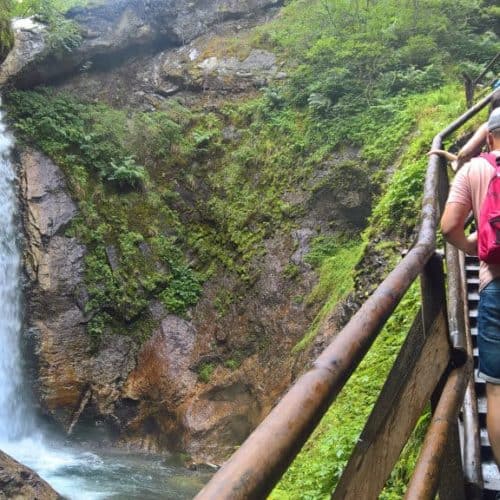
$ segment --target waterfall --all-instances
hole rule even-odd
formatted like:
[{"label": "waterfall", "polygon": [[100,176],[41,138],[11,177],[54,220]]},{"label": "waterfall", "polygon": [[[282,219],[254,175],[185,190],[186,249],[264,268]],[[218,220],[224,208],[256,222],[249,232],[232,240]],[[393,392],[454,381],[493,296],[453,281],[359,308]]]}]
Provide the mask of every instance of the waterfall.
[{"label": "waterfall", "polygon": [[37,429],[34,407],[31,403],[23,378],[23,362],[21,346],[22,323],[21,276],[21,256],[19,242],[20,228],[17,222],[18,204],[16,174],[11,156],[14,143],[12,135],[8,132],[1,107],[2,103],[0,95],[0,449],[34,470],[66,498],[73,500],[97,500],[109,498],[152,500],[159,498],[178,500],[192,498],[208,478],[167,463],[164,456],[151,457],[129,453],[99,449],[98,454],[67,441],[59,435],[44,433]]},{"label": "waterfall", "polygon": [[26,392],[23,386],[22,361],[20,339],[22,322],[21,297],[21,258],[18,243],[19,228],[16,223],[17,206],[18,202],[15,171],[11,158],[13,139],[7,130],[3,114],[0,108],[0,346],[0,443],[9,442],[25,437],[33,431],[33,412],[27,403]]}]

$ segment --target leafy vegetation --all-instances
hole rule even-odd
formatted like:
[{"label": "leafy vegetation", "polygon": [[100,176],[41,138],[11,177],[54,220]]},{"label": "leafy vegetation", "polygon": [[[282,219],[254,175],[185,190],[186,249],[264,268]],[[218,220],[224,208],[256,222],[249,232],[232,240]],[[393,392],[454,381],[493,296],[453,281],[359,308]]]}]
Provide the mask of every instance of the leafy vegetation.
[{"label": "leafy vegetation", "polygon": [[[322,153],[331,145],[348,144],[357,145],[366,164],[379,167],[371,178],[380,188],[381,194],[376,202],[361,244],[341,242],[334,238],[317,238],[308,257],[309,262],[320,270],[320,282],[307,300],[316,298],[324,304],[306,336],[295,348],[300,350],[313,338],[323,318],[336,302],[335,293],[330,295],[330,283],[337,282],[340,288],[353,284],[352,269],[339,278],[336,257],[349,268],[357,263],[356,252],[373,252],[372,239],[390,238],[387,244],[377,244],[390,260],[397,258],[398,242],[408,240],[417,225],[426,162],[425,153],[434,134],[464,110],[462,92],[458,84],[444,84],[445,80],[454,80],[463,68],[472,68],[473,74],[499,50],[498,33],[498,11],[488,2],[461,3],[432,1],[409,3],[383,1],[366,4],[328,0],[319,2],[291,2],[272,28],[261,28],[258,37],[259,43],[283,51],[286,57],[296,61],[289,84],[277,90],[269,90],[282,108],[289,102],[316,119],[315,127],[306,130],[313,133]],[[273,499],[308,499],[329,498],[396,355],[418,305],[418,293],[414,287],[405,298],[364,360],[316,431],[272,494]],[[403,496],[428,421],[428,413],[424,413],[380,498],[395,499]],[[460,38],[459,47],[449,38],[447,26],[462,26],[464,36]],[[356,272],[366,264],[362,257]]]},{"label": "leafy vegetation", "polygon": [[210,362],[206,362],[201,365],[198,370],[198,379],[204,383],[208,383],[210,380],[213,373],[215,369],[215,364]]},{"label": "leafy vegetation", "polygon": [[93,3],[88,0],[18,0],[11,5],[10,11],[12,16],[16,17],[43,16],[53,12],[64,13],[73,7],[89,5]]},{"label": "leafy vegetation", "polygon": [[[188,308],[196,303],[201,292],[202,277],[187,264],[182,250],[185,238],[179,216],[165,201],[171,198],[166,186],[160,187],[155,179],[162,176],[162,171],[151,171],[153,179],[148,176],[145,167],[137,163],[132,153],[141,154],[144,149],[135,148],[137,128],[148,135],[148,141],[141,146],[152,154],[148,144],[161,142],[165,145],[158,154],[163,158],[168,156],[168,148],[172,147],[170,139],[177,137],[182,126],[160,114],[154,118],[137,113],[130,121],[124,111],[115,110],[102,105],[86,105],[65,94],[55,95],[47,90],[37,92],[13,92],[8,96],[17,130],[53,158],[66,172],[72,194],[79,203],[79,214],[68,231],[68,235],[76,237],[87,245],[86,266],[86,279],[90,296],[86,308],[91,317],[87,330],[97,342],[107,328],[147,337],[147,304],[155,296],[172,313],[185,314]],[[145,163],[151,162],[151,158],[143,156]]]},{"label": "leafy vegetation", "polygon": [[27,17],[31,16],[47,25],[48,29],[48,35],[46,39],[46,44],[45,53],[50,53],[54,56],[58,57],[62,56],[65,52],[70,52],[81,44],[82,38],[78,25],[64,16],[65,12],[72,7],[78,5],[84,5],[88,4],[87,0],[18,0],[10,2],[5,6],[5,10],[0,9],[4,16],[15,17]]},{"label": "leafy vegetation", "polygon": [[13,44],[13,35],[10,26],[10,18],[9,13],[11,5],[10,0],[0,0],[0,62],[4,59],[11,48]]},{"label": "leafy vegetation", "polygon": [[309,345],[316,335],[324,319],[333,308],[353,287],[353,270],[359,259],[363,248],[359,240],[345,241],[340,237],[328,237],[320,236],[314,240],[309,253],[306,257],[306,261],[318,269],[319,281],[305,300],[306,305],[323,304],[320,310],[303,338],[294,348],[294,352],[299,352]]},{"label": "leafy vegetation", "polygon": [[[359,435],[397,355],[407,332],[418,309],[418,286],[413,286],[403,299],[363,361],[347,383],[338,397],[281,481],[270,496],[271,500],[296,500],[329,498],[357,441]],[[392,500],[404,496],[404,490],[418,455],[418,445],[425,433],[427,418],[425,415],[407,446],[385,489],[380,498]]]}]

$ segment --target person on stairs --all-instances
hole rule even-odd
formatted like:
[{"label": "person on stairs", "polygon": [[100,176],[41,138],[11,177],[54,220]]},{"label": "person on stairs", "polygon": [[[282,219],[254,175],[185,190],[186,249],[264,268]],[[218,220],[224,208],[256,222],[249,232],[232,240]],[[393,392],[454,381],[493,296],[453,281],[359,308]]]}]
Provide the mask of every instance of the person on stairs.
[{"label": "person on stairs", "polygon": [[[432,149],[427,155],[436,154],[443,157],[451,163],[452,170],[456,172],[467,162],[472,158],[478,156],[486,142],[488,131],[487,121],[479,127],[473,135],[459,151],[456,155],[445,150],[437,149]],[[500,108],[500,87],[493,94],[490,103],[490,113],[492,113],[495,109]]]},{"label": "person on stairs", "polygon": [[[457,248],[470,255],[478,255],[478,247],[480,260],[479,283],[480,296],[477,322],[478,326],[479,376],[486,381],[487,409],[487,429],[496,462],[500,466],[500,256],[500,228],[494,228],[495,218],[490,216],[492,203],[500,203],[495,201],[497,192],[494,187],[500,191],[500,187],[496,182],[496,176],[500,174],[500,107],[491,113],[487,123],[487,141],[491,155],[474,158],[463,166],[457,173],[451,186],[449,195],[441,221],[441,230],[446,240]],[[468,236],[464,232],[464,223],[472,208],[478,231]],[[491,245],[496,257],[485,256],[485,233],[494,235]]]}]

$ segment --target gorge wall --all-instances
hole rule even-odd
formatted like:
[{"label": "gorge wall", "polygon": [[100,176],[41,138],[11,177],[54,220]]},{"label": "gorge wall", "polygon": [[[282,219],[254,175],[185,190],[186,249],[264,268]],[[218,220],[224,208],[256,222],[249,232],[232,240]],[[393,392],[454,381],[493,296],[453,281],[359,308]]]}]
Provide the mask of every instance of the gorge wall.
[{"label": "gorge wall", "polygon": [[[221,462],[261,420],[308,360],[307,353],[298,357],[291,351],[308,329],[321,304],[303,301],[317,281],[317,274],[305,259],[313,238],[340,230],[360,232],[370,211],[371,193],[368,183],[356,179],[357,150],[344,149],[316,169],[292,189],[277,195],[282,196],[293,213],[284,224],[273,226],[273,220],[247,256],[234,257],[244,273],[222,263],[209,269],[205,256],[186,245],[181,248],[189,265],[205,274],[198,302],[182,314],[168,307],[143,284],[138,292],[143,302],[138,312],[116,319],[109,306],[95,307],[88,268],[93,249],[72,228],[82,219],[82,203],[67,170],[26,141],[18,146],[18,160],[22,189],[27,304],[27,319],[36,357],[36,391],[43,412],[67,432],[83,439],[93,438],[154,451],[169,449],[186,451],[196,461]],[[233,37],[247,36],[252,28],[275,15],[280,2],[267,0],[199,2],[165,2],[122,1],[90,9],[74,9],[67,15],[81,26],[82,44],[70,52],[56,53],[47,46],[48,33],[42,24],[16,28],[16,43],[0,70],[0,84],[23,89],[41,84],[50,85],[53,93],[76,96],[84,102],[149,113],[161,111],[173,100],[186,108],[224,117],[227,102],[243,103],[257,94],[257,90],[287,78],[286,69],[273,53],[257,47],[236,54],[227,49]],[[171,206],[179,212],[180,225],[198,224],[209,228],[217,239],[218,225],[204,208],[218,190],[207,177],[231,156],[246,131],[230,122],[221,128],[219,143],[231,153],[216,151],[213,158],[207,143],[215,138],[201,139],[197,154],[176,170],[204,174],[179,181],[173,174],[164,181],[174,186],[175,199]],[[156,234],[172,235],[168,223],[157,230],[139,208],[128,225],[143,236],[132,243],[134,255],[153,266],[160,277],[170,272],[153,251]],[[105,272],[120,277],[124,271],[125,250],[112,235],[116,229],[110,226],[102,237]],[[113,209],[105,197],[109,191],[118,202],[137,204],[150,186],[137,195],[106,188],[90,195],[112,224]],[[88,332],[89,324],[101,313],[113,318],[103,328],[97,343]],[[247,178],[259,197],[259,168],[248,170]],[[343,320],[334,316],[320,342],[325,342]],[[347,189],[337,190],[338,182],[350,182]],[[226,252],[234,252],[234,243],[228,242]]]}]

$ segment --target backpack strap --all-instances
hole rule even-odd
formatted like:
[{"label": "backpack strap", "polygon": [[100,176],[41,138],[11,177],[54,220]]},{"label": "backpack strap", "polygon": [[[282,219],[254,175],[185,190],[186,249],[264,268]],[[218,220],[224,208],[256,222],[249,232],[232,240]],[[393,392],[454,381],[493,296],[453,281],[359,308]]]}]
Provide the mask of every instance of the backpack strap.
[{"label": "backpack strap", "polygon": [[494,167],[498,174],[499,172],[500,174],[500,156],[497,157],[497,156],[491,153],[482,153],[478,156],[484,159]]}]

